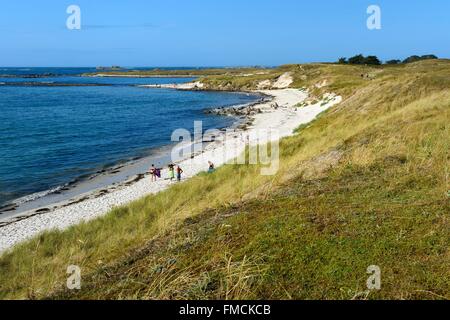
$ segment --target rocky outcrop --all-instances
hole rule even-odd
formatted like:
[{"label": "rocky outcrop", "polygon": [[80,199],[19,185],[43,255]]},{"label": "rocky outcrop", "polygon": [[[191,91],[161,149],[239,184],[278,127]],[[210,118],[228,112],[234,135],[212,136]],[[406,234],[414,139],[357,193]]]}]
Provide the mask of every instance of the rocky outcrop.
[{"label": "rocky outcrop", "polygon": [[261,98],[260,100],[254,103],[249,104],[245,105],[229,107],[223,107],[211,109],[204,110],[204,114],[212,114],[228,116],[238,116],[238,117],[242,116],[246,117],[247,116],[252,116],[264,112],[257,106],[269,101],[271,100],[268,98]]}]

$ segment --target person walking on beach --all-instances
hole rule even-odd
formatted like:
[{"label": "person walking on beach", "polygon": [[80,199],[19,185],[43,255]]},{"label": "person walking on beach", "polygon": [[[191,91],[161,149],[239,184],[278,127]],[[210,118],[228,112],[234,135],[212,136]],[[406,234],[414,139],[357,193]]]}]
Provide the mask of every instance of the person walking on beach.
[{"label": "person walking on beach", "polygon": [[177,181],[181,181],[181,175],[183,172],[183,171],[179,165],[178,165],[176,169],[177,177]]},{"label": "person walking on beach", "polygon": [[161,176],[161,170],[160,168],[156,168],[154,164],[153,163],[150,169],[151,179],[152,183],[153,182],[157,180],[157,178],[160,178]]},{"label": "person walking on beach", "polygon": [[213,173],[215,170],[214,164],[210,161],[208,161],[209,168],[208,169],[208,173]]},{"label": "person walking on beach", "polygon": [[174,181],[173,180],[175,177],[175,169],[173,164],[169,164],[168,168],[169,170],[169,177],[170,181]]},{"label": "person walking on beach", "polygon": [[154,165],[155,164],[152,164],[150,169],[151,179],[152,182],[156,181],[156,169]]}]

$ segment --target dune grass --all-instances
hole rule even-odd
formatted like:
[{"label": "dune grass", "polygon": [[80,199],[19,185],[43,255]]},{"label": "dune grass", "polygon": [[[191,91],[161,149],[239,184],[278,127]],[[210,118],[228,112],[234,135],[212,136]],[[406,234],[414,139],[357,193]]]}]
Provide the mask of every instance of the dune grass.
[{"label": "dune grass", "polygon": [[[316,97],[331,91],[344,95],[344,101],[292,136],[281,141],[280,169],[275,176],[260,176],[259,166],[230,165],[219,168],[213,175],[202,174],[160,193],[115,209],[106,216],[61,232],[47,232],[0,256],[0,298],[152,298],[291,299],[346,299],[357,298],[390,299],[446,299],[450,291],[449,214],[449,157],[450,61],[436,60],[410,64],[406,66],[373,68],[322,64],[301,66],[282,66],[277,72],[292,71],[296,87],[308,87]],[[82,290],[78,292],[64,290],[67,265],[80,265],[83,277]],[[374,263],[382,269],[382,287],[381,291],[365,292],[366,268]],[[251,88],[255,80],[241,77],[236,82]]]}]

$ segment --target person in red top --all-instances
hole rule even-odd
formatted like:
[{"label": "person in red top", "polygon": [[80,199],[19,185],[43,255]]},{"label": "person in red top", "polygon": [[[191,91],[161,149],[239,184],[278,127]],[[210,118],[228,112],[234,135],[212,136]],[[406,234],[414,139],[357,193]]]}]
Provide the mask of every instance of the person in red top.
[{"label": "person in red top", "polygon": [[183,172],[184,171],[180,168],[179,164],[176,169],[177,179],[179,181],[181,181],[181,175]]}]

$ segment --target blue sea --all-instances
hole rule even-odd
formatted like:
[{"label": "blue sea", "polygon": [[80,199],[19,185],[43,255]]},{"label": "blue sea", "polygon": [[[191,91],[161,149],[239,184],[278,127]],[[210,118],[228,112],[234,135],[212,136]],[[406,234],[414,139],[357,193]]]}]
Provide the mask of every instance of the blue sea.
[{"label": "blue sea", "polygon": [[[84,72],[95,72],[95,68],[0,68],[0,207],[24,196],[53,189],[125,161],[151,155],[156,149],[170,144],[171,133],[174,129],[183,128],[193,131],[194,121],[203,120],[203,129],[230,127],[235,118],[204,114],[204,109],[250,103],[260,98],[257,96],[239,93],[180,91],[168,89],[151,89],[138,87],[138,85],[188,82],[193,79],[175,78],[105,78],[79,77]],[[40,75],[40,77],[30,77],[30,75]]]}]

